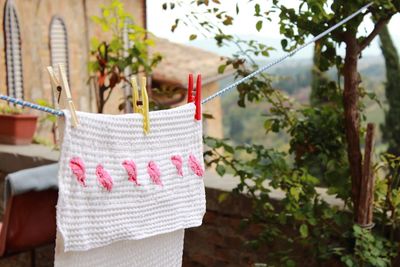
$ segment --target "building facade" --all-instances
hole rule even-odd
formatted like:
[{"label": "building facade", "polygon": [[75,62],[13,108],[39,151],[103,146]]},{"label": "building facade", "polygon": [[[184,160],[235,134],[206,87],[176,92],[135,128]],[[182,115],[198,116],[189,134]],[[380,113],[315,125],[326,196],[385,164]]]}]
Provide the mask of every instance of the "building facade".
[{"label": "building facade", "polygon": [[[49,77],[46,70],[47,66],[61,63],[65,64],[73,98],[78,109],[83,111],[96,112],[93,90],[88,83],[89,78],[88,65],[90,57],[90,38],[95,35],[99,40],[107,39],[107,35],[102,31],[100,27],[91,21],[92,16],[101,14],[101,5],[105,5],[111,2],[106,0],[97,1],[93,0],[64,0],[60,1],[48,0],[0,0],[3,31],[0,31],[0,38],[5,41],[0,42],[0,93],[31,101],[38,99],[45,99],[51,103],[51,89]],[[209,95],[219,89],[217,68],[220,57],[210,53],[205,57],[197,58],[189,53],[169,53],[168,49],[162,52],[164,59],[162,65],[154,71],[153,84],[173,84],[182,88],[186,88],[185,80],[189,72],[199,73],[202,69],[208,70],[211,63],[215,71],[203,75],[204,84],[203,91],[204,96]],[[214,119],[206,123],[206,128],[210,135],[217,137],[222,137],[222,115],[220,103],[218,99],[211,105],[205,105],[204,110],[213,114]],[[126,11],[133,15],[136,24],[146,28],[146,0],[121,0]],[[175,62],[178,60],[198,62],[190,68],[181,67],[180,72],[183,76],[179,82],[169,74],[168,62]],[[118,113],[118,105],[123,94],[123,89],[115,92],[106,107],[105,113]],[[180,49],[184,51],[187,47],[177,44],[175,51]],[[174,58],[180,54],[187,55],[186,59]],[[158,42],[162,51],[165,42]],[[168,41],[168,45],[173,47],[176,45]],[[153,50],[158,51],[156,46]]]}]

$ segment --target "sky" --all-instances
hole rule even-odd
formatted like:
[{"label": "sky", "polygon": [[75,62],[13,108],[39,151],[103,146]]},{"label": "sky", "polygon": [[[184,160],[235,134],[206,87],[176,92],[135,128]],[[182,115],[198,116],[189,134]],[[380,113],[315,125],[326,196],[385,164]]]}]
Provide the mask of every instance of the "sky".
[{"label": "sky", "polygon": [[[185,26],[181,23],[174,33],[171,32],[171,27],[177,17],[190,13],[187,11],[193,8],[188,4],[190,0],[182,0],[183,6],[177,7],[172,11],[164,11],[161,6],[167,0],[148,0],[147,5],[148,15],[147,15],[149,31],[160,37],[165,38],[173,42],[182,43],[190,45],[199,46],[209,51],[220,52],[210,41],[207,41],[208,37],[203,36],[199,34],[197,38],[193,43],[188,40],[191,33],[196,33],[196,29],[191,25]],[[277,14],[273,14],[271,23],[264,21],[262,30],[259,32],[255,29],[255,25],[258,19],[253,16],[254,10],[254,3],[247,0],[220,0],[222,9],[228,10],[235,17],[235,21],[234,25],[226,28],[227,33],[250,38],[269,42],[274,46],[277,51],[272,53],[272,57],[276,56],[280,56],[283,52],[279,44],[282,37],[279,32],[278,18]],[[396,14],[391,20],[389,25],[389,29],[396,45],[400,50],[400,31],[397,29],[400,24],[400,14]],[[374,56],[381,55],[378,38],[375,38],[374,43],[363,52],[364,55]],[[360,27],[359,31],[363,33],[368,33],[373,29],[373,24],[370,20],[366,20]],[[291,7],[295,7],[298,1],[294,0],[284,0],[285,5]],[[311,47],[305,52],[300,56],[307,57],[311,57]],[[235,3],[239,3],[239,14],[236,16],[235,7]]]}]

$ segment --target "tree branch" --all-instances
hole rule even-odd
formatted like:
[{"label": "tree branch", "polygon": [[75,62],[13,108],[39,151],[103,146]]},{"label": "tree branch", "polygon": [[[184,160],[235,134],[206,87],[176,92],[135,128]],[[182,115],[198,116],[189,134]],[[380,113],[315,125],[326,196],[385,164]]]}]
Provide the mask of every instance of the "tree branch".
[{"label": "tree branch", "polygon": [[389,17],[379,19],[375,24],[374,28],[370,34],[360,43],[360,52],[366,48],[371,42],[380,32],[384,26],[388,23],[392,16],[393,15],[387,16]]},{"label": "tree branch", "polygon": [[110,97],[112,92],[115,87],[109,87],[109,91],[110,90],[107,96],[104,100],[104,104],[108,101]]}]

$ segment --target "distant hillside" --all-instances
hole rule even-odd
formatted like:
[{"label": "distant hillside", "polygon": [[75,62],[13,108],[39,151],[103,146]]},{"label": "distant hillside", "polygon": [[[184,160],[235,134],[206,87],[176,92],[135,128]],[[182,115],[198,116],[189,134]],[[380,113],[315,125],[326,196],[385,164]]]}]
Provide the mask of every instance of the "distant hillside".
[{"label": "distant hillside", "polygon": [[[259,143],[268,146],[275,146],[287,147],[287,137],[279,134],[270,134],[266,135],[263,127],[264,115],[268,113],[268,104],[264,103],[252,104],[245,109],[241,108],[236,105],[237,99],[237,91],[227,93],[222,97],[225,137],[231,138],[234,142],[239,144],[248,143]],[[274,81],[273,86],[288,93],[300,103],[307,103],[310,91],[311,75],[311,60],[304,60],[288,59],[287,61],[269,70],[268,73]],[[383,86],[385,79],[385,69],[382,58],[371,56],[362,58],[359,64],[359,68],[363,81],[363,86],[370,92],[374,92],[381,103],[385,104],[384,90]],[[383,109],[375,102],[371,101],[367,101],[367,120],[378,125],[383,122],[384,116]],[[233,78],[228,78],[220,82],[221,89],[233,82]],[[336,76],[336,73],[333,69],[329,74],[333,80]],[[380,134],[378,126],[377,141],[378,145],[380,142]]]},{"label": "distant hillside", "polygon": [[[214,39],[196,39],[192,41],[186,42],[186,44],[210,51],[223,56],[229,56],[238,51],[237,47],[233,46],[227,47],[218,47]],[[238,37],[244,40],[256,40],[264,44],[274,48],[276,50],[271,52],[270,59],[272,60],[282,56],[286,53],[282,50],[280,37],[274,38],[261,38],[257,36],[251,35],[239,35]],[[379,38],[375,38],[371,45],[363,51],[363,57],[380,57],[381,53],[379,45]],[[313,46],[312,44],[295,54],[293,58],[298,59],[312,59],[312,52]],[[392,36],[396,46],[400,52],[400,36],[396,32],[392,32]],[[345,47],[341,46],[339,50],[340,54],[344,55]]]}]

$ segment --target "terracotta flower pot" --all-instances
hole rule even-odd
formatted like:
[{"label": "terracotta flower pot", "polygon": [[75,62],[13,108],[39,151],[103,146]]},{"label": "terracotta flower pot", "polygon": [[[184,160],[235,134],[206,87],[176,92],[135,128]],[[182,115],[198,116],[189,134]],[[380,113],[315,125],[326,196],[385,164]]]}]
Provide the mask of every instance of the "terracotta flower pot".
[{"label": "terracotta flower pot", "polygon": [[23,114],[13,115],[6,115],[0,114],[0,143],[7,144],[22,145],[26,145],[31,143],[35,132],[38,117],[34,115]]}]

